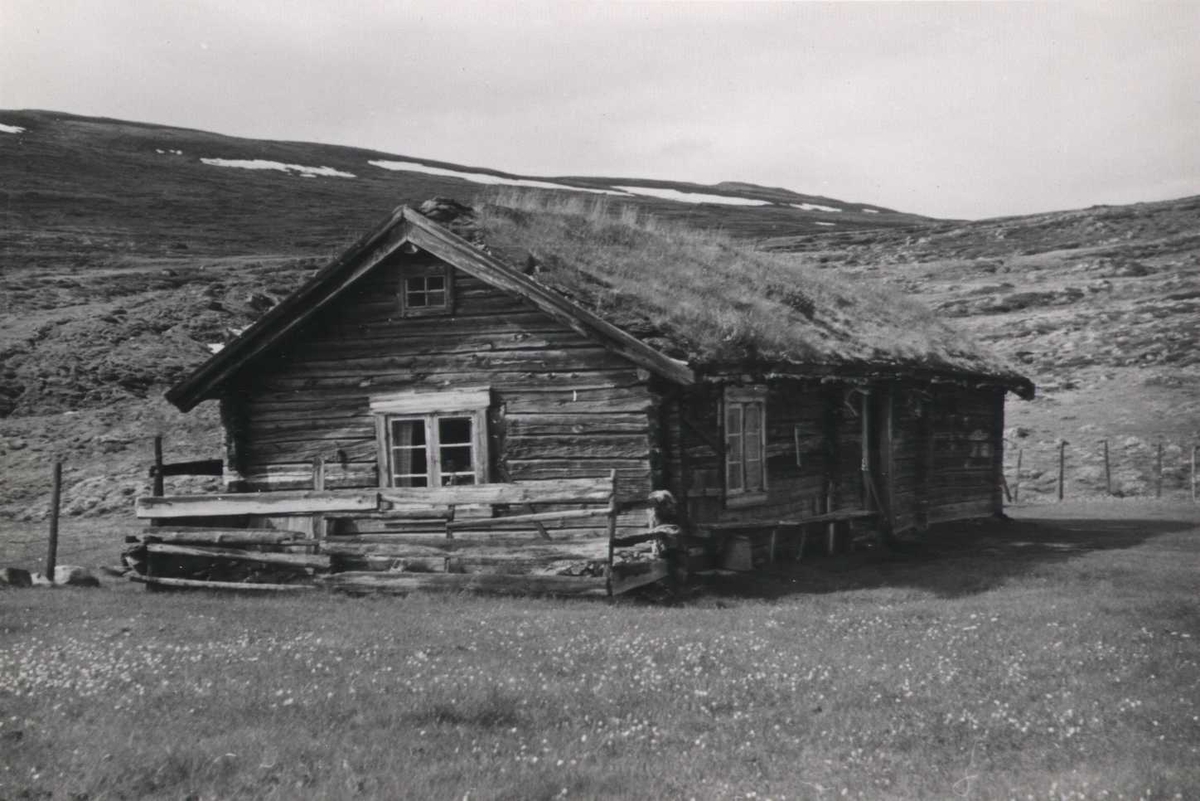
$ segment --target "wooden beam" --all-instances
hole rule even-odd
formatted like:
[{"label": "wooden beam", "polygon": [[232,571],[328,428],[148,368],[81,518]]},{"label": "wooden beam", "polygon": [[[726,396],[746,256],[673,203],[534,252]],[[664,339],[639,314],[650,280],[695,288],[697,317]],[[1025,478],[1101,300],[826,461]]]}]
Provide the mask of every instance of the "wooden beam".
[{"label": "wooden beam", "polygon": [[419,504],[434,506],[453,506],[479,504],[529,504],[601,502],[612,498],[613,490],[611,479],[607,477],[601,478],[554,479],[522,481],[518,483],[500,483],[422,488],[392,487],[379,489],[382,501],[399,506]]},{"label": "wooden beam", "polygon": [[313,543],[305,532],[270,529],[248,529],[147,527],[137,536],[141,541],[199,545],[228,545],[233,546],[256,545],[305,545]]},{"label": "wooden beam", "polygon": [[343,572],[319,578],[320,584],[328,589],[355,592],[406,593],[425,590],[471,591],[502,594],[535,594],[603,596],[605,592],[605,580],[600,578],[551,575],[527,575],[464,573],[405,573]]},{"label": "wooden beam", "polygon": [[515,515],[502,517],[456,520],[447,523],[447,528],[453,531],[479,529],[488,529],[506,525],[550,522],[593,518],[610,516],[611,512],[608,508],[599,508],[595,509],[572,510]]},{"label": "wooden beam", "polygon": [[630,563],[614,566],[612,579],[611,592],[613,596],[625,593],[637,588],[651,584],[666,578],[670,572],[670,568],[665,559],[659,559],[649,563],[647,569],[633,572],[629,569],[634,565],[640,566],[648,563]]},{"label": "wooden beam", "polygon": [[306,491],[148,497],[139,497],[136,502],[136,517],[153,519],[187,517],[204,517],[251,514],[280,515],[298,515],[326,512],[376,511],[379,504],[379,494],[374,491],[366,492],[349,490],[318,492]]},{"label": "wooden beam", "polygon": [[146,552],[183,556],[230,560],[299,568],[330,569],[331,564],[329,555],[293,554],[258,552],[209,547],[200,547],[162,543],[147,543]]},{"label": "wooden beam", "polygon": [[156,577],[130,572],[128,576],[130,580],[140,583],[177,588],[232,590],[230,591],[277,592],[313,590],[317,587],[312,584],[282,584],[210,581],[191,579]]}]

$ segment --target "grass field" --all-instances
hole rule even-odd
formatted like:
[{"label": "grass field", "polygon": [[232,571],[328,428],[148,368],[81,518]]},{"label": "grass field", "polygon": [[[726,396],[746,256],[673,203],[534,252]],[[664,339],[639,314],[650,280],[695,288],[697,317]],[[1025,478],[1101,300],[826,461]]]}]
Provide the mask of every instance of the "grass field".
[{"label": "grass field", "polygon": [[[207,594],[151,594],[111,579],[102,590],[33,590],[0,592],[0,798],[573,798],[1195,798],[1200,789],[1200,518],[1195,507],[1116,502],[1092,507],[1031,507],[1016,522],[949,526],[898,553],[811,560],[752,586],[711,588],[673,606],[439,596],[392,599],[219,597]],[[73,533],[66,542],[81,555],[104,550]]]}]

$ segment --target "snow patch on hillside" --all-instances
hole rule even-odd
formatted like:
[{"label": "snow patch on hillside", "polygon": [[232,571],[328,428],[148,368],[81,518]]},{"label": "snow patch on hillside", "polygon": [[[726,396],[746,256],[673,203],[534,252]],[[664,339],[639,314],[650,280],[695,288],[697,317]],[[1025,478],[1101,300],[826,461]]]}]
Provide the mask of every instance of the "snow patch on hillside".
[{"label": "snow patch on hillside", "polygon": [[861,208],[860,211],[864,213],[878,214],[880,211],[876,209],[868,208]]},{"label": "snow patch on hillside", "polygon": [[161,154],[179,155],[183,155],[183,150],[170,150],[156,149],[156,153]]},{"label": "snow patch on hillside", "polygon": [[825,226],[830,227],[836,225],[836,223],[831,222],[817,221],[815,224],[819,226]]},{"label": "snow patch on hillside", "polygon": [[843,211],[843,209],[817,204],[806,203],[802,203],[798,204],[789,204],[794,208],[806,211],[815,211],[839,213]]},{"label": "snow patch on hillside", "polygon": [[295,173],[305,177],[336,177],[355,178],[354,174],[323,166],[315,167],[259,159],[249,160],[243,160],[212,158],[200,158],[201,163],[213,166],[237,168],[255,170],[269,170],[280,171],[290,174]]},{"label": "snow patch on hillside", "polygon": [[0,124],[0,132],[12,134],[17,134],[24,133],[26,129],[19,126]]},{"label": "snow patch on hillside", "polygon": [[618,186],[614,188],[626,193],[654,197],[667,200],[695,204],[703,203],[742,206],[757,206],[772,205],[770,201],[722,195],[688,192],[665,188],[633,186]]},{"label": "snow patch on hillside", "polygon": [[459,171],[446,168],[435,167],[415,162],[380,160],[372,160],[367,163],[373,166],[392,171],[408,171],[446,177],[451,177],[487,185],[501,185],[534,188],[573,191],[617,195],[625,195],[626,193],[609,190],[579,187],[532,179],[507,178],[490,174]]}]

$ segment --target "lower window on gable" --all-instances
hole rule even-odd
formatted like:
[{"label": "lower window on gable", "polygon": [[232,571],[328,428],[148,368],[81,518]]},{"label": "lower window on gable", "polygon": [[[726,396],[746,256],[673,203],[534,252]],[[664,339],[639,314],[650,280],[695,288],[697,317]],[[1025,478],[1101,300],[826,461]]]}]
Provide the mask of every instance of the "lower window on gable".
[{"label": "lower window on gable", "polygon": [[387,423],[390,485],[398,487],[428,487],[484,483],[481,455],[477,445],[477,415],[430,414],[419,416],[388,416]]}]

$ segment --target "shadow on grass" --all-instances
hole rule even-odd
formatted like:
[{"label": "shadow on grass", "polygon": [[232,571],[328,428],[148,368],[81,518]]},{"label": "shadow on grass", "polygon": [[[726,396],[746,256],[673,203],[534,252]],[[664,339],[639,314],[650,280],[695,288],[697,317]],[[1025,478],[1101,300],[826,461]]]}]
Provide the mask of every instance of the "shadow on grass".
[{"label": "shadow on grass", "polygon": [[693,600],[716,597],[770,599],[796,595],[841,592],[850,590],[905,587],[930,592],[942,598],[958,598],[983,593],[1048,564],[1065,562],[1089,553],[1133,548],[1161,535],[1197,528],[1196,521],[1126,519],[986,520],[939,524],[924,534],[907,538],[889,547],[877,547],[851,554],[834,556],[806,555],[802,562],[781,562],[764,571],[722,576],[697,589]]}]

